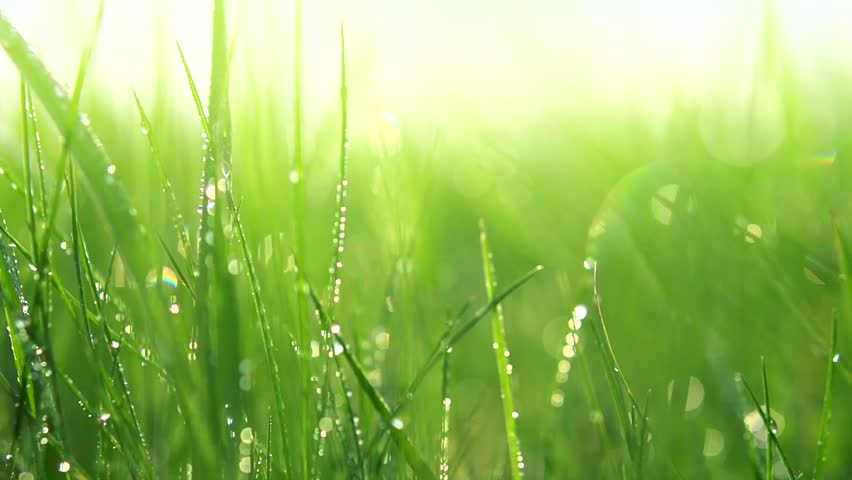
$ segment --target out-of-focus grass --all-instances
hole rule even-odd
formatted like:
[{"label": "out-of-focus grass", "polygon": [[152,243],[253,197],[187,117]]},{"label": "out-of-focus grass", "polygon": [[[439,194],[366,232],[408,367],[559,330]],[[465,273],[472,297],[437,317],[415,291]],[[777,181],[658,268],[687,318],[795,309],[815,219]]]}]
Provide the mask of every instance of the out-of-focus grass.
[{"label": "out-of-focus grass", "polygon": [[[95,54],[67,71],[80,73],[74,89],[63,88],[50,60],[59,52],[79,60],[79,52],[51,42],[32,55],[4,19],[0,39],[10,59],[7,97],[0,134],[1,299],[10,334],[0,339],[0,445],[2,476],[52,478],[66,471],[86,477],[174,478],[178,476],[265,478],[403,477],[508,478],[518,475],[516,438],[523,447],[523,469],[529,478],[738,478],[814,471],[819,478],[846,478],[852,470],[847,458],[852,416],[837,406],[849,401],[852,374],[841,353],[849,342],[848,269],[850,138],[841,128],[850,112],[844,67],[820,67],[823,101],[796,62],[774,14],[744,26],[727,56],[742,60],[745,82],[722,81],[715,96],[650,88],[645,98],[617,93],[655,82],[674,87],[663,71],[649,67],[642,78],[612,78],[597,91],[577,80],[559,87],[533,49],[505,56],[521,64],[503,84],[493,61],[479,58],[473,44],[456,46],[470,65],[453,73],[417,70],[407,88],[377,96],[368,30],[349,35],[344,58],[336,29],[325,29],[313,2],[304,4],[304,54],[262,42],[281,6],[244,8],[218,1],[216,12],[198,11],[213,28],[190,31],[184,65],[171,37],[155,36],[154,61],[136,60],[151,71],[117,94],[118,79],[93,46],[68,44]],[[564,54],[566,66],[608,51],[575,45]],[[768,394],[762,405],[741,380],[761,377]],[[506,315],[491,335],[480,321],[499,306]],[[492,355],[511,342],[511,377]],[[489,222],[488,246],[478,246],[478,218]],[[494,271],[507,281],[509,296],[492,289]],[[418,50],[408,65],[437,64]],[[833,309],[839,310],[836,331],[823,328]],[[197,95],[185,87],[191,70]],[[481,288],[483,253],[488,291]],[[104,31],[112,29],[108,1]],[[772,368],[756,368],[762,356]]]}]

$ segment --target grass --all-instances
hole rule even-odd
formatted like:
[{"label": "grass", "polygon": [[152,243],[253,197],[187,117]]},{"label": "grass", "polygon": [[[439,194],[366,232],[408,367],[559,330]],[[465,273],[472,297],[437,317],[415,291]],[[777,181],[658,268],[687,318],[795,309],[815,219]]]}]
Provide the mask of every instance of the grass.
[{"label": "grass", "polygon": [[[844,454],[852,442],[848,404],[852,374],[843,361],[852,312],[848,247],[848,134],[832,137],[835,153],[815,167],[813,146],[791,134],[773,158],[743,168],[720,163],[710,151],[737,151],[722,138],[709,148],[687,101],[661,140],[628,108],[603,137],[543,111],[546,127],[513,126],[516,136],[497,136],[487,120],[449,106],[474,133],[451,124],[434,136],[424,113],[380,111],[373,129],[360,56],[363,37],[340,24],[334,63],[333,101],[325,112],[313,76],[311,6],[294,1],[287,73],[272,92],[245,86],[259,74],[245,57],[253,29],[235,25],[234,2],[215,0],[210,17],[210,77],[196,69],[196,50],[177,46],[156,60],[181,72],[181,85],[159,75],[153,101],[146,84],[127,91],[125,99],[101,96],[97,53],[107,6],[100,1],[70,88],[64,86],[7,18],[0,13],[0,42],[18,75],[7,97],[20,103],[4,122],[15,135],[0,135],[0,303],[8,333],[0,342],[0,478],[193,478],[292,479],[335,478],[721,478],[847,478],[852,466]],[[788,105],[807,98],[790,81],[772,1],[765,4],[758,71],[778,84]],[[672,149],[674,161],[652,161]],[[561,161],[527,163],[538,156]],[[750,386],[760,378],[762,398]]]}]

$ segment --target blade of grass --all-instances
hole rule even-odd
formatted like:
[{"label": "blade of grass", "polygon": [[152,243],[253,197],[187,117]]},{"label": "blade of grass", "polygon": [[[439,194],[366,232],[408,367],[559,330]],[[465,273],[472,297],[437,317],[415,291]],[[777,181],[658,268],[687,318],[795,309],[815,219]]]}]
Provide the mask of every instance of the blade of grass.
[{"label": "blade of grass", "polygon": [[[379,414],[385,424],[391,426],[391,436],[408,464],[418,479],[435,479],[436,477],[427,464],[420,456],[397,418],[393,417],[390,408],[385,400],[370,382],[362,366],[349,349],[348,345],[337,330],[328,330],[340,348],[341,353],[353,372],[360,387],[364,390],[373,406]],[[329,322],[318,296],[308,283],[308,293],[315,309],[323,324],[328,324]]]},{"label": "blade of grass", "polygon": [[767,449],[775,447],[784,467],[785,471],[790,479],[796,479],[797,477],[779,442],[771,419],[764,410],[753,391],[743,378],[742,383],[760,416],[767,431],[769,443],[767,443]]},{"label": "blade of grass", "polygon": [[[267,315],[267,310],[261,292],[260,282],[243,227],[240,217],[237,213],[233,221],[239,244],[242,250],[245,269],[249,282],[252,301],[254,306],[265,357],[270,370],[274,399],[275,412],[278,417],[283,450],[285,454],[285,475],[295,475],[290,459],[288,434],[286,428],[286,422],[288,418],[286,405],[281,387],[282,383],[281,370],[279,365],[270,322]],[[232,190],[228,189],[228,199],[232,209],[235,209]],[[272,426],[270,425],[268,434],[272,434]],[[271,450],[267,450],[267,455],[272,455]],[[270,468],[271,458],[266,468]]]},{"label": "blade of grass", "polygon": [[32,177],[32,168],[30,155],[29,134],[29,127],[28,112],[30,109],[27,103],[27,87],[22,78],[20,85],[21,118],[22,136],[22,152],[23,166],[24,188],[26,201],[27,219],[33,251],[38,251],[38,240],[36,230],[37,229],[35,215],[36,210],[34,198],[34,191]]},{"label": "blade of grass", "polygon": [[[444,353],[452,349],[484,318],[493,311],[495,307],[530,280],[544,268],[538,265],[523,275],[486,304],[481,307],[465,322],[453,332],[447,331],[442,336],[431,352],[423,366],[419,369],[411,383],[392,412],[392,416],[395,417],[404,410],[429,372],[434,368],[443,357]],[[377,441],[385,434],[385,426],[376,433],[368,444],[368,450],[372,450]],[[466,305],[458,315],[462,315],[466,309]]]},{"label": "blade of grass", "polygon": [[[293,193],[293,207],[292,214],[296,255],[300,258],[307,258],[305,216],[306,194],[303,149],[303,15],[302,0],[295,0],[293,6],[293,62],[292,66],[293,96],[292,100],[293,144],[291,180],[294,184]],[[296,273],[296,302],[297,337],[301,352],[310,351],[311,332],[309,317],[308,303],[303,292],[306,281],[304,270],[300,269]],[[305,475],[313,474],[316,467],[311,459],[317,456],[318,442],[314,442],[306,426],[301,438],[302,446],[302,469]],[[302,388],[304,396],[300,406],[300,416],[304,425],[308,424],[311,414],[310,405],[311,401],[307,394],[312,390],[311,379],[311,366],[309,362],[303,362],[301,371]],[[312,446],[312,452],[308,453]]]},{"label": "blade of grass", "polygon": [[[212,359],[215,367],[214,385],[217,390],[216,399],[218,403],[214,415],[224,428],[221,432],[220,442],[225,461],[224,476],[229,477],[239,476],[239,457],[238,444],[229,441],[234,418],[242,415],[243,409],[240,391],[237,387],[240,376],[239,365],[242,358],[240,317],[235,278],[229,273],[227,243],[223,227],[230,208],[224,202],[216,202],[214,209],[214,249],[213,253],[214,267],[212,302],[216,307],[216,318],[213,324],[215,331],[211,336],[215,343]],[[232,159],[231,143],[230,79],[228,44],[226,0],[214,0],[210,95],[208,109],[212,143],[211,147],[213,158],[208,160],[202,180],[206,198],[211,185],[216,191],[219,187],[219,172],[224,180],[226,191],[231,192]],[[198,295],[205,295],[204,290],[200,290]],[[237,216],[231,208],[231,215]]]},{"label": "blade of grass", "polygon": [[772,480],[774,477],[773,466],[774,468],[772,443],[769,436],[771,431],[774,431],[774,421],[771,414],[770,399],[767,376],[766,371],[765,358],[761,357],[762,380],[764,391],[764,401],[766,416],[768,419],[769,424],[766,428],[767,432],[766,437],[766,463],[765,470],[767,480]]},{"label": "blade of grass", "polygon": [[[449,480],[450,465],[449,462],[449,436],[452,400],[450,396],[449,389],[450,355],[452,350],[446,349],[443,355],[443,359],[441,383],[441,391],[442,407],[440,440],[439,459],[439,464],[438,471],[440,480]],[[452,317],[448,317],[447,334],[452,328]]]},{"label": "blade of grass", "polygon": [[635,426],[633,422],[631,412],[642,412],[631,391],[616,357],[608,333],[604,316],[601,297],[598,287],[598,269],[596,263],[592,266],[593,276],[593,294],[599,322],[591,322],[593,335],[596,339],[605,369],[607,382],[615,404],[616,412],[619,418],[619,424],[627,451],[628,460],[636,466],[635,459],[638,450],[635,437]]},{"label": "blade of grass", "polygon": [[[183,285],[186,287],[194,303],[198,303],[198,299],[188,277],[178,262],[176,257],[162,238],[163,237],[158,237],[159,240],[171,264]],[[189,268],[192,268],[191,264]]]},{"label": "blade of grass", "polygon": [[840,359],[840,355],[837,349],[837,311],[832,314],[831,322],[830,347],[826,370],[826,377],[819,436],[817,444],[817,457],[814,472],[814,480],[823,480],[825,477],[825,464],[827,460],[827,453],[828,441],[830,433],[830,426],[832,415],[832,399],[834,379],[834,372]]},{"label": "blade of grass", "polygon": [[[140,117],[141,129],[147,141],[153,162],[160,178],[161,187],[166,195],[167,207],[171,212],[173,226],[177,233],[179,244],[184,251],[187,261],[187,267],[192,271],[193,269],[191,260],[192,256],[191,244],[185,226],[184,218],[179,209],[175,192],[171,182],[168,178],[163,167],[153,128],[147,115],[135,90],[133,92],[137,108]],[[187,287],[191,288],[186,279],[182,279]],[[169,253],[172,262],[176,267],[176,263]],[[165,244],[161,238],[161,243]],[[194,292],[192,297],[195,299]]]},{"label": "blade of grass", "polygon": [[65,138],[67,149],[75,156],[90,190],[97,193],[94,198],[96,207],[107,219],[119,243],[124,259],[139,282],[144,279],[145,271],[142,256],[136,254],[145,236],[136,212],[122,183],[114,173],[114,166],[87,125],[88,121],[80,113],[63,88],[48,71],[40,59],[32,52],[24,39],[13,27],[4,15],[0,12],[0,43],[17,67],[22,76],[40,100]]},{"label": "blade of grass", "polygon": [[[506,338],[504,317],[501,304],[495,306],[492,316],[492,326],[493,346],[495,351],[498,376],[500,387],[509,456],[509,460],[513,480],[520,480],[523,474],[524,463],[516,427],[518,413],[515,406],[511,383],[512,366],[509,362],[509,352]],[[496,294],[497,286],[496,270],[493,261],[493,255],[489,247],[487,232],[484,220],[480,220],[480,242],[486,291],[489,300],[493,300]]]}]

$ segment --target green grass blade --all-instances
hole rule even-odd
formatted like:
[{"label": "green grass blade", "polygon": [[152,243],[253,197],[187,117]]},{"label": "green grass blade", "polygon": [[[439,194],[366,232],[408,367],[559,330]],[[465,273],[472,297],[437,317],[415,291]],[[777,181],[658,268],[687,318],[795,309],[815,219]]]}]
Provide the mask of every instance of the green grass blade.
[{"label": "green grass blade", "polygon": [[[163,167],[153,128],[148,117],[136,92],[132,91],[140,118],[141,129],[147,141],[154,165],[158,173],[163,191],[166,195],[167,206],[171,211],[173,226],[178,235],[178,240],[181,247],[185,253],[190,271],[193,269],[190,259],[192,256],[192,247],[185,226],[185,222],[178,206],[177,198],[171,182],[168,178]],[[185,285],[189,288],[190,284],[183,279]],[[176,263],[170,254],[169,255],[174,265]]]},{"label": "green grass blade", "polygon": [[60,131],[64,133],[67,147],[77,160],[87,185],[95,194],[95,204],[108,221],[119,243],[124,259],[139,282],[146,275],[142,257],[136,253],[145,236],[135,209],[133,209],[129,197],[120,180],[115,174],[113,165],[89,128],[85,120],[59,83],[55,80],[38,57],[32,53],[26,42],[1,12],[0,15],[0,43],[15,64],[24,79],[41,101]]},{"label": "green grass blade", "polygon": [[[282,445],[285,455],[286,475],[293,475],[293,469],[290,461],[288,436],[285,423],[288,418],[287,410],[281,386],[283,382],[279,365],[271,327],[266,308],[262,295],[260,284],[255,264],[253,260],[244,229],[238,213],[234,218],[233,223],[242,252],[245,269],[249,282],[252,301],[254,306],[265,357],[270,370],[274,397],[275,412],[280,422]],[[229,201],[234,209],[232,193],[229,189]],[[271,451],[267,449],[267,454],[271,456]],[[272,430],[271,424],[269,430],[271,436]]]},{"label": "green grass blade", "polygon": [[830,426],[832,415],[832,401],[834,382],[834,373],[840,358],[837,348],[837,315],[835,310],[832,316],[831,322],[830,347],[826,370],[826,377],[819,436],[817,444],[817,456],[814,473],[814,480],[823,480],[825,477],[825,464],[827,460],[827,451],[830,432]]},{"label": "green grass blade", "polygon": [[598,322],[591,322],[592,331],[598,345],[602,360],[605,367],[606,378],[619,420],[619,425],[624,439],[628,457],[635,464],[639,464],[635,460],[638,456],[638,449],[636,437],[636,426],[632,420],[637,412],[641,412],[617,359],[607,330],[600,293],[598,289],[598,269],[596,264],[592,266],[593,272],[593,289],[594,301],[598,315]]},{"label": "green grass blade", "polygon": [[33,250],[38,252],[38,240],[36,230],[37,229],[35,216],[36,208],[34,198],[34,190],[33,186],[29,139],[29,126],[28,113],[30,109],[27,100],[27,88],[26,83],[22,80],[20,86],[21,118],[22,140],[22,149],[24,188],[26,200],[27,219]]},{"label": "green grass blade", "polygon": [[38,171],[40,199],[39,212],[42,216],[42,220],[46,219],[47,208],[48,208],[46,183],[44,174],[46,169],[45,165],[38,118],[33,103],[31,89],[27,88],[26,93],[27,116],[30,121],[30,128],[32,132],[33,145],[36,156],[36,171]]},{"label": "green grass blade", "polygon": [[394,411],[395,416],[405,407],[429,372],[438,364],[447,350],[455,347],[481,320],[494,311],[496,307],[518,289],[529,281],[544,268],[540,264],[527,272],[487,303],[481,307],[460,327],[444,333],[427,358],[427,360],[415,375],[413,380],[402,397],[399,404]]},{"label": "green grass blade", "polygon": [[773,480],[774,476],[773,451],[772,444],[769,433],[775,429],[771,413],[769,388],[766,371],[765,358],[761,356],[762,379],[764,391],[764,396],[765,414],[768,419],[769,423],[767,426],[766,445],[766,463],[765,470],[767,480]]},{"label": "green grass blade", "polygon": [[[373,406],[379,414],[385,424],[390,427],[391,436],[408,464],[418,479],[436,479],[435,475],[419,454],[405,432],[399,420],[393,416],[387,402],[369,381],[364,369],[351,351],[348,345],[339,333],[333,330],[329,330],[331,334],[341,349],[341,353],[353,372],[359,385],[364,391]],[[308,289],[310,298],[323,324],[329,324],[328,319],[319,298],[309,284]]]},{"label": "green grass blade", "polygon": [[[452,402],[449,391],[450,373],[450,361],[451,349],[446,349],[443,355],[443,359],[441,383],[441,393],[442,405],[441,424],[439,452],[439,464],[438,471],[440,480],[449,480],[450,467],[449,458],[449,448],[450,440],[449,438]],[[452,325],[452,319],[450,318],[447,327],[447,337]]]},{"label": "green grass blade", "polygon": [[[516,421],[518,414],[515,404],[511,384],[512,367],[509,361],[509,352],[506,338],[504,317],[501,305],[497,303],[493,312],[492,323],[492,331],[503,410],[511,470],[513,480],[520,480],[523,474],[524,463],[516,427]],[[485,282],[488,299],[493,300],[496,294],[497,286],[496,272],[493,262],[493,255],[489,247],[485,222],[480,220],[480,241]]]},{"label": "green grass blade", "polygon": [[341,112],[338,169],[338,180],[336,188],[335,209],[332,233],[332,261],[329,269],[330,275],[328,289],[329,300],[327,310],[329,318],[333,319],[335,306],[339,302],[341,294],[341,285],[340,270],[343,266],[342,257],[344,251],[347,207],[346,203],[348,186],[347,165],[349,145],[348,134],[348,91],[346,77],[345,37],[342,23],[340,29],[341,56],[340,61],[341,84],[340,89],[340,108]]},{"label": "green grass blade", "polygon": [[771,419],[763,408],[753,391],[743,378],[742,383],[745,388],[757,411],[760,415],[764,425],[768,433],[768,440],[772,443],[767,443],[767,449],[774,446],[781,460],[787,474],[790,479],[794,479],[798,478],[783,450],[778,439]]}]

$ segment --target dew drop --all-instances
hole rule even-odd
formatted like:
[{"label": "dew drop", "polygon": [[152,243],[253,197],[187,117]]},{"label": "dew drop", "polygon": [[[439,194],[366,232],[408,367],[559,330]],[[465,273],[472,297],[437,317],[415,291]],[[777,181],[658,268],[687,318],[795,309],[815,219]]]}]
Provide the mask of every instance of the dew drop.
[{"label": "dew drop", "polygon": [[295,184],[299,183],[300,179],[300,176],[298,171],[294,169],[289,172],[288,178],[291,183]]}]

